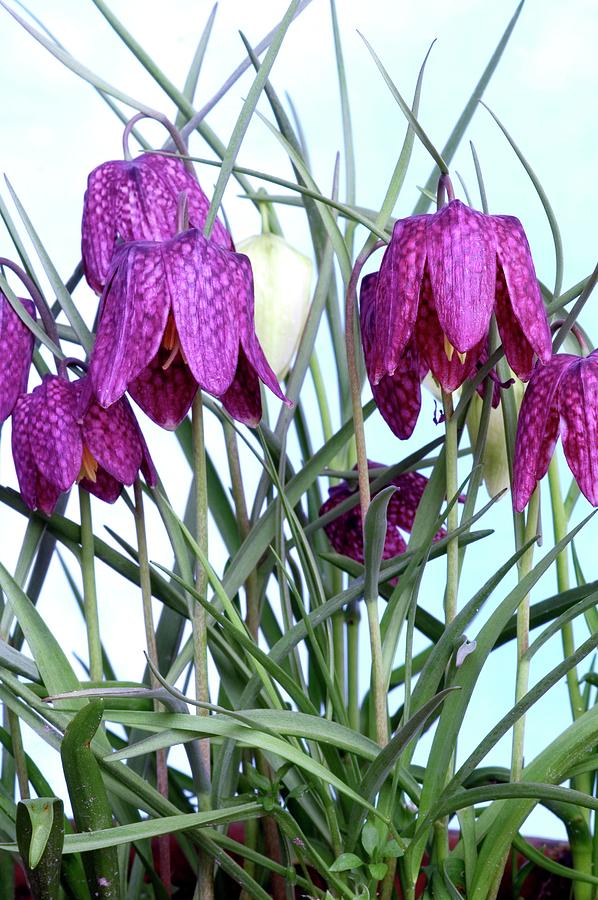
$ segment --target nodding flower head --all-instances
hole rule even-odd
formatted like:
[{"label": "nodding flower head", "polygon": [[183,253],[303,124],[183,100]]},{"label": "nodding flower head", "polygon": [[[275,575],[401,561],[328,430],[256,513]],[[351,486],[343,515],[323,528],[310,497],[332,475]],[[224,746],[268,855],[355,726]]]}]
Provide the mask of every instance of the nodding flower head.
[{"label": "nodding flower head", "polygon": [[[387,529],[382,559],[388,559],[406,552],[407,544],[401,532],[409,533],[413,526],[418,507],[428,482],[426,477],[416,472],[407,472],[399,475],[388,483],[396,488],[389,502],[387,510]],[[323,516],[336,508],[342,502],[352,497],[357,499],[356,505],[334,518],[325,525],[324,529],[332,546],[336,552],[363,564],[364,560],[363,530],[361,513],[357,495],[357,481],[353,482],[344,481],[329,489],[329,498],[321,507],[319,515]],[[382,467],[382,464],[368,461],[370,472]],[[433,540],[437,540],[446,535],[445,529],[440,529]]]},{"label": "nodding flower head", "polygon": [[[202,229],[211,204],[196,180],[180,159],[155,153],[146,153],[130,161],[120,160],[105,162],[91,172],[85,194],[82,227],[82,255],[86,280],[99,295],[105,286],[114,252],[119,243],[140,240],[166,240],[175,236],[178,227],[177,212],[180,194],[186,193],[190,226]],[[233,249],[232,239],[224,226],[216,219],[211,238],[219,245],[228,249]]]},{"label": "nodding flower head", "polygon": [[184,418],[199,387],[219,398],[232,417],[251,426],[256,426],[261,418],[260,378],[279,398],[286,400],[267,361],[255,333],[252,269],[247,257],[222,247],[193,228],[165,241],[137,241],[122,245],[115,254],[106,289],[102,297],[99,323],[89,371],[96,396],[102,406],[108,407],[128,391],[145,412],[161,426],[172,429]]},{"label": "nodding flower head", "polygon": [[486,346],[491,316],[494,311],[509,366],[525,381],[531,376],[535,354],[545,364],[551,357],[550,331],[526,236],[519,220],[510,216],[482,214],[454,199],[434,214],[414,216],[397,221],[382,262],[373,299],[375,325],[371,332],[368,374],[374,386],[403,366],[403,355],[415,351],[445,391],[453,391],[472,375]]},{"label": "nodding flower head", "polygon": [[60,376],[47,375],[41,384],[30,393],[19,396],[13,414],[12,441],[13,457],[22,496],[28,506],[51,516],[61,493],[69,490],[75,482],[106,502],[113,503],[120,495],[123,485],[131,485],[141,470],[150,487],[156,484],[156,472],[143,437],[128,402],[124,399],[105,410],[90,397],[89,385],[86,378],[71,382]]},{"label": "nodding flower head", "polygon": [[598,350],[585,357],[580,357],[568,354],[556,354],[546,366],[536,366],[523,397],[518,423],[514,454],[513,473],[513,504],[516,511],[522,511],[528,502],[538,481],[546,474],[560,432],[565,457],[581,491],[593,506],[598,506]]}]

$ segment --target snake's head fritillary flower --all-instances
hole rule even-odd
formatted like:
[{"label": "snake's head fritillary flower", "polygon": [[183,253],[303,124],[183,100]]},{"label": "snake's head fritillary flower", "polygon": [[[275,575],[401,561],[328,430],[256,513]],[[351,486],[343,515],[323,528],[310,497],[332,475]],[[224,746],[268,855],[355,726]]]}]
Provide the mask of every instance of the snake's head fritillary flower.
[{"label": "snake's head fritillary flower", "polygon": [[260,379],[282,400],[286,400],[265,357],[255,333],[252,270],[248,257],[223,248],[196,229],[190,229],[167,241],[146,241],[124,244],[116,252],[106,289],[102,297],[99,323],[89,371],[96,396],[102,406],[109,407],[127,390],[146,413],[162,427],[174,429],[188,412],[198,387],[218,397],[233,418],[254,427],[261,419]]},{"label": "snake's head fritillary flower", "polygon": [[131,485],[141,470],[150,487],[156,484],[156,473],[147,447],[129,404],[124,399],[105,410],[96,401],[87,402],[89,387],[85,378],[73,383],[60,376],[47,375],[41,384],[30,393],[20,396],[13,411],[12,451],[21,493],[28,506],[51,516],[61,493],[69,490],[75,482],[106,502],[113,503],[120,495],[123,485]]},{"label": "snake's head fritillary flower", "polygon": [[509,216],[483,214],[454,199],[437,213],[397,220],[381,265],[375,297],[376,314],[370,352],[370,377],[375,384],[395,373],[407,348],[414,342],[416,349],[444,390],[453,391],[471,376],[486,346],[491,315],[494,311],[508,363],[522,381],[530,378],[535,354],[545,364],[551,357],[550,331],[526,236],[519,220]]},{"label": "snake's head fritillary flower", "polygon": [[[26,391],[29,371],[32,359],[34,344],[34,336],[18,316],[5,296],[0,291],[0,425],[10,416],[20,394]],[[29,314],[35,318],[34,304],[30,300],[22,299],[20,301]]]},{"label": "snake's head fritillary flower", "polygon": [[376,292],[378,280],[378,272],[365,276],[362,280],[360,292],[360,323],[366,368],[374,399],[381,414],[395,435],[402,439],[407,439],[412,433],[418,418],[421,405],[421,382],[428,369],[427,364],[421,359],[414,341],[410,341],[405,348],[393,373],[382,376],[377,382],[374,377],[375,358],[373,352],[376,330],[376,317],[378,309],[376,302]]},{"label": "snake's head fritillary flower", "polygon": [[[82,256],[86,278],[91,287],[100,295],[105,285],[114,252],[119,243],[140,240],[167,240],[177,234],[177,210],[180,194],[186,192],[190,225],[201,229],[205,223],[210,203],[204,192],[180,159],[153,153],[146,153],[130,161],[115,160],[103,163],[90,173],[85,194],[82,227]],[[233,249],[232,239],[224,226],[216,219],[211,238],[222,247]]]},{"label": "snake's head fritillary flower", "polygon": [[[387,530],[382,558],[388,559],[406,552],[407,545],[401,531],[409,533],[413,526],[418,507],[428,482],[426,477],[416,472],[407,472],[401,474],[388,483],[396,488],[389,502],[387,510]],[[324,528],[330,542],[335,551],[360,563],[364,564],[364,553],[362,520],[359,502],[355,506],[328,522]],[[321,507],[319,515],[323,516],[333,510],[346,499],[356,496],[357,482],[344,481],[329,489],[329,498]],[[368,461],[370,472],[382,467],[380,463]],[[447,533],[441,528],[433,540],[438,540]]]},{"label": "snake's head fritillary flower", "polygon": [[554,355],[547,365],[536,367],[524,395],[519,416],[513,463],[513,504],[516,511],[522,511],[528,502],[538,481],[546,474],[560,432],[566,459],[581,491],[593,506],[598,506],[598,350],[585,357],[563,354]]},{"label": "snake's head fritillary flower", "polygon": [[255,327],[257,335],[266,357],[277,377],[281,380],[287,373],[302,334],[309,311],[313,265],[310,259],[298,251],[276,234],[264,233],[245,240],[237,245],[237,249],[248,257],[252,265],[255,293]]}]

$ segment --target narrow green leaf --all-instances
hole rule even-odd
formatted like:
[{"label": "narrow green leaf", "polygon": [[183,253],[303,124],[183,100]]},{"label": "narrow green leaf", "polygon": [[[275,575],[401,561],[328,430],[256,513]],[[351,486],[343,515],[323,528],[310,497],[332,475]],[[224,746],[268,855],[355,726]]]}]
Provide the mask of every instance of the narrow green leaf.
[{"label": "narrow green leaf", "polygon": [[287,31],[295,15],[300,0],[292,0],[278,28],[275,36],[265,56],[264,60],[248,93],[230,139],[226,152],[223,158],[219,176],[212,198],[204,226],[204,235],[209,236],[221,204],[225,189],[246,131],[264,86]]},{"label": "narrow green leaf", "polygon": [[386,538],[387,526],[387,511],[389,502],[396,490],[395,486],[389,486],[378,493],[372,500],[366,514],[364,526],[364,583],[366,600],[375,602],[378,597],[378,584],[380,576],[380,567]]},{"label": "narrow green leaf", "polygon": [[[91,333],[84,322],[42,243],[34,227],[10,182],[6,179],[9,191],[29,236],[35,248],[52,288],[56,294],[57,299],[70,324],[75,331],[82,346],[88,353],[91,349],[92,339]],[[4,5],[3,0],[0,0],[0,4]]]},{"label": "narrow green leaf", "polygon": [[[523,7],[525,0],[521,0],[506,28],[480,79],[476,85],[466,105],[442,151],[442,156],[449,165],[460,142],[496,69],[513,31]],[[413,211],[414,215],[426,213],[430,205],[430,201],[425,192],[429,192],[434,199],[438,178],[437,171],[433,169],[422,194]]]},{"label": "narrow green leaf", "polygon": [[392,94],[412,128],[414,132],[428,152],[431,155],[442,174],[448,174],[448,168],[447,164],[434,146],[412,111],[399,92],[387,71],[379,58],[363,34],[359,33],[384,79]]},{"label": "narrow green leaf", "polygon": [[80,685],[59,642],[42,619],[36,609],[0,561],[0,585],[12,607],[18,620],[45,686],[50,693],[78,690]]},{"label": "narrow green leaf", "polygon": [[[211,11],[199,41],[190,67],[187,76],[183,90],[183,94],[192,105],[200,74],[215,18],[217,10],[217,3],[215,3]],[[188,118],[179,108],[174,125],[179,129],[184,125]]]}]

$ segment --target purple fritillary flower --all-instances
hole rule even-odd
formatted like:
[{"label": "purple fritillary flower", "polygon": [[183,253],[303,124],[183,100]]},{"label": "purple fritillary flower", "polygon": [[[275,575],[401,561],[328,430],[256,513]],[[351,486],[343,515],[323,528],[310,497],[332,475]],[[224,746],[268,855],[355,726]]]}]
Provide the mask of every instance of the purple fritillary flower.
[{"label": "purple fritillary flower", "polygon": [[[389,501],[387,512],[387,530],[382,558],[388,559],[406,552],[407,545],[401,531],[410,532],[413,526],[417,510],[428,481],[426,477],[416,472],[407,472],[401,474],[388,483],[397,489]],[[332,546],[337,553],[347,556],[359,563],[364,564],[364,551],[361,509],[358,504],[326,524],[324,529]],[[318,515],[322,516],[336,508],[341,502],[356,494],[357,488],[355,483],[344,481],[329,489],[329,498],[321,507]],[[369,471],[382,467],[380,463],[368,461]],[[441,528],[434,538],[435,542],[447,534],[445,529]]]},{"label": "purple fritillary flower", "polygon": [[89,371],[96,397],[102,406],[109,407],[127,391],[150,417],[163,428],[174,429],[188,412],[198,387],[219,398],[233,418],[254,427],[261,419],[260,379],[281,399],[287,402],[264,355],[255,333],[252,269],[248,257],[223,248],[196,229],[190,229],[169,240],[158,242],[133,242],[123,245],[117,250],[101,302],[99,323]]},{"label": "purple fritillary flower", "polygon": [[[373,350],[376,331],[376,317],[379,307],[376,301],[376,295],[379,273],[373,273],[362,278],[360,293],[360,325],[366,368],[373,396],[379,411],[395,435],[401,439],[408,439],[412,433],[418,418],[421,406],[421,382],[431,367],[427,359],[418,349],[416,337],[412,336],[399,358],[393,374],[383,375],[377,383],[374,377],[374,368],[376,361]],[[466,368],[455,352],[449,361],[443,348],[434,371],[443,371],[446,383],[459,384],[488,359],[487,347],[479,348],[477,361],[471,358]],[[495,408],[500,402],[500,383],[494,370],[489,374],[494,383],[492,404]],[[476,388],[483,398],[485,388],[483,382]]]},{"label": "purple fritillary flower", "polygon": [[555,355],[545,366],[536,366],[523,398],[519,416],[514,454],[513,475],[513,505],[516,511],[522,511],[528,502],[537,483],[546,474],[560,432],[565,457],[581,491],[593,506],[598,506],[598,350],[586,357],[564,354]]},{"label": "purple fritillary flower", "polygon": [[[114,252],[118,243],[139,240],[167,240],[177,234],[177,210],[179,194],[187,192],[189,222],[192,227],[203,228],[211,204],[194,177],[189,173],[180,159],[153,153],[146,153],[131,161],[109,161],[94,169],[89,176],[85,195],[82,225],[82,254],[86,280],[99,295],[103,291]],[[232,240],[227,230],[219,221],[215,221],[211,238],[225,249],[233,249]]]},{"label": "purple fritillary flower", "polygon": [[12,441],[13,456],[21,493],[26,504],[32,509],[39,509],[47,515],[52,515],[61,492],[68,491],[75,482],[108,503],[116,502],[124,484],[131,485],[141,470],[149,486],[155,486],[157,475],[147,447],[128,402],[124,399],[107,410],[94,401],[86,402],[90,395],[87,378],[72,383],[60,376],[47,375],[32,393],[19,396],[13,414]]},{"label": "purple fritillary flower", "polygon": [[[11,415],[20,394],[26,392],[34,345],[34,337],[32,333],[17,315],[4,294],[0,291],[0,426]],[[35,318],[35,307],[31,300],[19,299],[31,317]]]},{"label": "purple fritillary flower", "polygon": [[550,331],[527,240],[521,223],[515,217],[483,214],[454,199],[434,214],[415,216],[397,221],[381,265],[375,297],[375,326],[371,338],[369,373],[374,384],[395,373],[407,348],[413,343],[435,378],[446,391],[453,391],[471,375],[486,345],[491,315],[494,310],[508,363],[522,380],[530,378],[535,353],[543,363],[551,358]]}]

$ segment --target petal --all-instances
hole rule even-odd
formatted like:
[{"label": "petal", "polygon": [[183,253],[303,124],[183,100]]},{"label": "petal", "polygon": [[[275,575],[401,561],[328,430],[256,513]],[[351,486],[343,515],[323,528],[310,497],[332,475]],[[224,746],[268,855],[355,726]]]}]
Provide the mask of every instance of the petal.
[{"label": "petal", "polygon": [[417,472],[407,472],[401,474],[390,482],[397,488],[390,500],[388,507],[388,519],[404,530],[410,532],[413,526],[417,510],[429,479]]},{"label": "petal", "polygon": [[374,399],[382,416],[397,437],[404,440],[411,435],[417,421],[421,405],[421,379],[425,373],[422,369],[414,342],[409,343],[398,361],[393,375],[383,376],[376,385],[373,380],[376,362],[372,349],[376,325],[375,321],[378,310],[376,291],[378,273],[364,277],[361,284],[360,301],[360,320],[363,348],[367,371]]},{"label": "petal", "polygon": [[245,289],[243,268],[239,262],[240,256],[223,249],[207,239],[196,229],[191,229],[164,245],[164,251],[169,289],[172,297],[172,308],[180,341],[188,366],[201,388],[217,396],[225,392],[233,380],[236,368],[239,344],[239,306],[243,301]]},{"label": "petal", "polygon": [[544,366],[536,366],[524,395],[519,415],[513,461],[513,505],[515,510],[519,512],[523,510],[535,488],[537,482],[545,475],[553,453],[559,431],[559,413],[556,398],[556,392],[564,372],[577,358],[567,354],[561,354],[552,357],[551,361]]},{"label": "petal", "polygon": [[33,510],[40,508],[47,516],[52,515],[61,491],[41,475],[37,468],[31,447],[30,432],[32,424],[31,417],[31,412],[34,405],[34,398],[32,394],[19,396],[12,417],[12,447],[13,457],[21,494],[26,504]]},{"label": "petal", "polygon": [[[332,547],[338,553],[348,557],[362,564],[364,563],[363,547],[362,524],[359,502],[354,507],[336,518],[323,527]],[[335,507],[347,497],[337,494],[324,503],[320,510],[320,516],[324,515]],[[350,496],[352,492],[347,489],[346,496]]]},{"label": "petal", "polygon": [[251,427],[258,427],[262,417],[262,409],[260,385],[258,377],[253,366],[249,361],[242,347],[240,347],[237,368],[234,378],[229,388],[220,398],[223,405],[233,418]]},{"label": "petal", "polygon": [[566,459],[583,494],[593,506],[598,506],[598,356],[595,352],[586,358],[580,358],[566,368],[559,385],[558,402],[561,424],[561,436]]},{"label": "petal", "polygon": [[68,491],[75,481],[80,471],[83,449],[80,425],[77,420],[78,406],[77,390],[64,378],[56,376],[46,376],[41,385],[33,391],[31,404],[29,410],[29,433],[31,450],[37,469],[49,482],[61,491]]},{"label": "petal", "polygon": [[[11,413],[19,395],[26,392],[34,345],[34,335],[20,319],[4,295],[0,291],[0,426]],[[35,307],[31,301],[22,299],[20,301],[31,316],[35,319]]]},{"label": "petal", "polygon": [[84,200],[82,227],[82,257],[86,280],[98,295],[102,292],[110,265],[117,237],[117,225],[115,215],[115,193],[114,186],[125,163],[117,161],[107,162],[93,170],[89,175]]},{"label": "petal", "polygon": [[[504,273],[506,288],[513,314],[527,341],[542,361],[547,364],[552,355],[551,336],[545,308],[536,275],[529,245],[522,224],[517,218],[509,216],[493,216],[496,234],[498,262]],[[511,364],[512,368],[518,370]]]},{"label": "petal", "polygon": [[496,238],[492,218],[470,208],[455,199],[429,218],[426,230],[427,261],[435,307],[442,332],[460,353],[472,350],[487,337],[490,320],[494,305],[496,258]]},{"label": "petal", "polygon": [[422,284],[420,301],[415,333],[417,348],[422,359],[425,360],[434,377],[445,391],[451,392],[457,389],[476,369],[476,365],[486,345],[486,335],[468,352],[462,361],[456,349],[452,352],[450,361],[447,355],[447,343],[434,304],[430,279],[426,270]]},{"label": "petal", "polygon": [[112,504],[117,500],[122,492],[123,484],[107,472],[100,466],[98,466],[95,482],[85,478],[80,481],[80,486],[103,501]]},{"label": "petal", "polygon": [[178,355],[166,369],[162,367],[170,354],[165,348],[160,348],[157,355],[150,362],[128,386],[129,394],[141,408],[152,420],[165,429],[174,430],[186,416],[197,392],[198,386],[188,367]]},{"label": "petal", "polygon": [[249,361],[252,365],[261,381],[280,399],[288,406],[293,406],[282,391],[275,374],[268,362],[256,334],[254,316],[254,298],[253,277],[250,260],[244,254],[236,254],[240,271],[239,278],[239,292],[237,296],[237,308],[240,326],[240,337],[241,345]]},{"label": "petal", "polygon": [[134,419],[130,416],[121,399],[106,410],[94,401],[89,407],[83,419],[82,428],[83,440],[94,458],[105,471],[120,483],[131,485],[137,476],[142,460],[142,449],[138,435],[138,428]]},{"label": "petal", "polygon": [[109,406],[121,397],[129,384],[157,354],[165,328],[170,308],[170,297],[162,253],[162,244],[145,242],[125,245],[118,251],[102,301],[101,314],[89,370],[96,396],[102,406]]},{"label": "petal", "polygon": [[376,382],[386,374],[393,373],[414,329],[426,255],[426,226],[429,216],[416,216],[399,220],[395,223],[391,240],[386,250],[381,264],[377,288],[376,301],[377,310],[375,328],[372,337],[372,379]]}]

